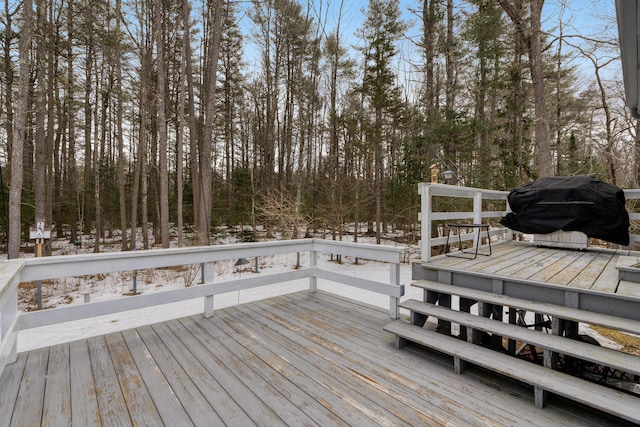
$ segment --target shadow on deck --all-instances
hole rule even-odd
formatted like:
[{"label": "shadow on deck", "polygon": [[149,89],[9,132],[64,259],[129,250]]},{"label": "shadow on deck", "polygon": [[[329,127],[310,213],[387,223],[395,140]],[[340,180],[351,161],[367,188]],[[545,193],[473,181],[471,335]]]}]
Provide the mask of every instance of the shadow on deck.
[{"label": "shadow on deck", "polygon": [[393,335],[381,330],[390,320],[387,311],[322,292],[300,292],[217,311],[209,320],[200,315],[147,326],[19,354],[16,362],[6,367],[0,381],[0,425],[168,425],[172,426],[203,425],[326,426],[331,425],[396,426],[474,425],[478,426],[533,425],[621,426],[623,422],[559,398],[552,398],[544,409],[535,408],[529,387],[478,369],[470,368],[461,376],[453,372],[451,359],[414,345],[396,351]]}]

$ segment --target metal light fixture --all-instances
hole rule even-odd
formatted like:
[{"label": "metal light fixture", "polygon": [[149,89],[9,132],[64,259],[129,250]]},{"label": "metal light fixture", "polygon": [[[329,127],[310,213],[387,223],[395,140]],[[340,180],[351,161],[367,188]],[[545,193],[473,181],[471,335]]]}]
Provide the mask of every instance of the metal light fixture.
[{"label": "metal light fixture", "polygon": [[453,184],[454,180],[454,175],[453,171],[449,170],[447,170],[443,172],[443,173],[445,184]]}]

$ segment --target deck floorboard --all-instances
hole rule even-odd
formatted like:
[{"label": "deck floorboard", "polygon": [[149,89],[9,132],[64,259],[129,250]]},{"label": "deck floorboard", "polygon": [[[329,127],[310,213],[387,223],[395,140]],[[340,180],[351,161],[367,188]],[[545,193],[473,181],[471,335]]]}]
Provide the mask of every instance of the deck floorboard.
[{"label": "deck floorboard", "polygon": [[553,396],[544,410],[535,407],[530,387],[473,367],[458,376],[453,372],[451,358],[413,345],[398,350],[394,346],[394,336],[381,330],[389,322],[388,311],[323,292],[297,293],[219,310],[210,319],[199,315],[123,331],[19,354],[16,362],[6,367],[0,379],[0,425],[124,425],[223,425],[358,426],[461,425],[484,426],[526,425],[537,426],[618,426],[625,425],[609,416]]},{"label": "deck floorboard", "polygon": [[623,249],[616,250],[591,247],[585,251],[569,249],[539,247],[532,243],[511,241],[494,244],[494,252],[491,256],[467,260],[450,261],[454,258],[441,255],[433,258],[426,264],[427,268],[469,272],[473,274],[489,275],[499,278],[510,278],[535,282],[618,294],[636,297],[640,295],[640,287],[620,281],[616,267],[620,258],[629,254],[629,250]]}]

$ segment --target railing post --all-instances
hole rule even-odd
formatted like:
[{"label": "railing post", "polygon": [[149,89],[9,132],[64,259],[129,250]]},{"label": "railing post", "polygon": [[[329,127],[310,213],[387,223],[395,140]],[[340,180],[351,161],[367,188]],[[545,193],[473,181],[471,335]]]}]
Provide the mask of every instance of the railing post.
[{"label": "railing post", "polygon": [[[397,263],[390,263],[390,284],[396,286],[400,286],[400,266],[399,262]],[[399,298],[391,296],[390,299],[390,317],[393,319],[399,319],[399,311],[398,306],[399,302]]]},{"label": "railing post", "polygon": [[431,213],[432,205],[431,187],[426,183],[419,183],[419,191],[421,199],[421,210],[420,214],[421,228],[421,258],[423,262],[428,262],[431,257],[431,249],[432,227]]},{"label": "railing post", "polygon": [[[509,228],[508,227],[506,232],[505,239],[507,241],[512,241],[513,239],[513,230],[512,230]],[[506,203],[506,212],[509,213],[511,212],[511,209],[507,198]]]},{"label": "railing post", "polygon": [[318,257],[317,255],[317,251],[316,251],[312,249],[310,252],[310,257],[309,255],[310,262],[310,266],[313,270],[312,269],[312,274],[309,279],[309,283],[310,287],[309,288],[310,292],[314,293],[317,292],[317,278],[315,275],[315,267],[317,267],[317,261]]},{"label": "railing post", "polygon": [[[482,204],[483,196],[481,191],[477,191],[474,193],[473,208],[473,222],[476,224],[482,224]],[[474,232],[473,241],[478,243],[479,247],[480,245],[479,235],[481,229],[479,228],[474,228]]]},{"label": "railing post", "polygon": [[[207,263],[202,263],[202,275],[204,284],[212,283],[214,280],[215,262],[211,262]],[[213,316],[214,312],[214,295],[209,295],[204,297],[204,316],[208,318]]]}]

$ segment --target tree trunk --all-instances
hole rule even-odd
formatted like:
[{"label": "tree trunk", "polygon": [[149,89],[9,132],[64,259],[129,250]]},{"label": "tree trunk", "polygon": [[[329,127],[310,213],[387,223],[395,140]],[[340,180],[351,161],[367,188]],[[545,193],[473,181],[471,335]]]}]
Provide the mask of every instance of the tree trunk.
[{"label": "tree trunk", "polygon": [[101,186],[101,181],[102,167],[101,163],[104,158],[106,136],[107,120],[107,109],[109,104],[110,94],[110,86],[104,83],[105,77],[103,71],[99,72],[96,69],[96,89],[95,98],[97,102],[101,97],[100,119],[98,119],[98,110],[95,111],[95,140],[99,145],[94,148],[93,171],[95,222],[95,236],[94,253],[99,253],[101,239],[104,238],[104,227],[102,213]]},{"label": "tree trunk", "polygon": [[[6,86],[7,90],[5,92],[5,109],[6,121],[3,125],[7,134],[7,155],[10,160],[12,155],[11,150],[14,136],[13,133],[13,107],[13,91],[10,89],[14,79],[13,71],[10,67],[6,67],[6,73],[2,81]],[[9,0],[5,0],[5,11],[6,15],[5,19],[4,48],[4,64],[10,64],[12,61],[12,41],[14,37],[12,27],[12,15],[10,12],[10,7]],[[7,224],[5,220],[4,226],[6,231]],[[10,174],[10,170],[7,167],[7,170]],[[3,213],[6,221],[6,216],[4,212]]]},{"label": "tree trunk", "polygon": [[[49,226],[53,226],[53,184],[55,180],[53,168],[53,161],[54,139],[56,135],[55,124],[57,118],[58,124],[58,132],[63,127],[60,123],[61,115],[56,115],[56,100],[58,92],[58,83],[57,79],[58,69],[58,63],[60,55],[59,48],[61,44],[59,25],[56,21],[57,10],[54,13],[54,2],[45,2],[49,5],[48,12],[48,19],[49,23],[47,27],[48,33],[53,33],[52,38],[47,42],[49,59],[47,63],[47,77],[48,85],[46,93],[47,101],[47,125],[45,137],[45,220]],[[50,244],[47,249],[50,253]]]},{"label": "tree trunk", "polygon": [[529,55],[529,66],[531,73],[534,96],[535,124],[536,166],[540,177],[554,175],[554,170],[550,146],[548,120],[545,99],[544,66],[542,59],[541,44],[541,16],[544,0],[530,0],[530,33],[527,32],[521,8],[515,6],[507,0],[499,0],[501,6],[509,16],[514,24],[523,44],[528,47]]},{"label": "tree trunk", "polygon": [[46,39],[45,34],[47,33],[46,24],[46,6],[44,0],[38,0],[36,7],[36,26],[37,30],[36,43],[36,78],[35,101],[35,167],[33,171],[35,184],[35,221],[46,221],[46,165],[47,161],[45,156],[46,134],[45,136],[46,82],[46,74],[45,70],[46,62]]},{"label": "tree trunk", "polygon": [[116,0],[116,34],[118,39],[116,43],[116,59],[115,64],[116,68],[115,72],[117,98],[116,124],[116,134],[118,155],[117,174],[117,179],[119,199],[120,222],[122,246],[122,251],[128,251],[129,247],[127,235],[126,193],[124,169],[125,165],[123,128],[123,100],[124,96],[122,88],[122,48],[120,40],[121,34],[121,22],[122,18],[121,5],[121,0]]},{"label": "tree trunk", "polygon": [[217,67],[221,34],[224,0],[215,0],[215,13],[214,18],[208,38],[208,43],[206,64],[207,68],[205,75],[208,76],[206,83],[206,96],[205,105],[206,111],[203,140],[201,146],[202,150],[200,154],[200,174],[202,177],[202,197],[200,209],[199,209],[201,221],[198,228],[198,240],[201,245],[209,245],[209,232],[211,225],[212,199],[212,165],[211,160],[213,145],[213,129],[215,118],[215,95],[216,89]]},{"label": "tree trunk", "polygon": [[169,191],[168,176],[167,153],[167,127],[165,109],[165,73],[164,42],[163,38],[164,34],[164,24],[162,14],[162,2],[159,0],[155,0],[154,10],[157,54],[157,97],[158,119],[159,159],[159,170],[160,192],[159,202],[160,206],[160,223],[162,246],[164,248],[169,248]]},{"label": "tree trunk", "polygon": [[[183,247],[183,229],[184,225],[183,206],[183,172],[184,151],[183,147],[184,141],[185,115],[185,80],[187,79],[186,70],[186,43],[189,41],[183,38],[182,52],[181,50],[182,59],[180,67],[180,72],[178,80],[178,99],[176,127],[176,190],[177,206],[176,210],[177,218],[177,243],[178,247]],[[188,36],[189,27],[183,27],[183,33]]]},{"label": "tree trunk", "polygon": [[52,225],[55,224],[56,233],[56,237],[60,239],[64,237],[62,209],[62,183],[64,163],[62,156],[66,151],[66,143],[63,139],[64,130],[66,129],[68,120],[68,113],[62,105],[60,99],[56,97],[56,111],[60,121],[56,134],[53,150],[53,183]]},{"label": "tree trunk", "polygon": [[68,38],[67,55],[67,83],[66,94],[67,98],[68,132],[68,150],[67,154],[66,167],[68,183],[66,187],[69,206],[70,238],[70,242],[74,243],[78,240],[77,229],[78,225],[77,202],[77,175],[75,153],[75,112],[74,93],[75,79],[73,61],[73,43],[72,43],[74,32],[73,21],[74,17],[73,2],[70,2],[68,6],[67,25]]},{"label": "tree trunk", "polygon": [[91,233],[91,225],[89,212],[91,211],[91,206],[94,205],[92,198],[93,192],[92,184],[94,179],[93,175],[92,148],[91,144],[92,138],[91,129],[92,131],[92,102],[91,97],[93,66],[93,38],[90,34],[86,48],[85,71],[85,88],[84,111],[84,185],[83,208],[83,233]]},{"label": "tree trunk", "polygon": [[550,147],[548,119],[545,98],[544,66],[542,58],[541,35],[541,14],[544,3],[544,0],[530,0],[531,22],[530,65],[534,95],[535,117],[535,135],[537,154],[538,171],[540,177],[554,175],[553,161]]},{"label": "tree trunk", "polygon": [[23,156],[24,142],[28,134],[27,130],[29,102],[30,54],[31,36],[32,0],[23,0],[23,25],[20,33],[19,52],[19,70],[18,95],[15,118],[15,128],[13,135],[11,158],[11,179],[9,195],[9,220],[8,259],[18,258],[20,253],[21,237],[21,205],[23,174]]},{"label": "tree trunk", "polygon": [[[130,247],[133,251],[137,249],[137,242],[138,208],[139,202],[140,184],[142,173],[142,145],[146,138],[145,126],[141,122],[139,133],[138,149],[136,154],[132,187],[131,192],[131,218],[130,216],[131,226],[130,240],[131,242]],[[143,103],[140,104],[140,117],[142,118],[147,113]]]},{"label": "tree trunk", "polygon": [[200,179],[198,169],[198,138],[196,125],[195,106],[195,100],[192,75],[193,76],[192,58],[190,40],[190,2],[187,0],[183,0],[182,6],[183,14],[182,18],[183,30],[183,56],[182,61],[185,68],[185,77],[187,85],[187,100],[188,116],[191,178],[193,205],[192,210],[194,224],[197,230],[200,222],[200,218],[199,214],[200,210],[201,190]]}]

